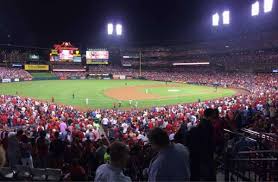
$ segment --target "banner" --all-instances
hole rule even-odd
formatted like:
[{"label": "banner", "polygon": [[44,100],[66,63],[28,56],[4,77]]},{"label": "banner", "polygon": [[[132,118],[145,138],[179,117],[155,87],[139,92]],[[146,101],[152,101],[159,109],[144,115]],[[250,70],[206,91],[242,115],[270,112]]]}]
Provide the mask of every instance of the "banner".
[{"label": "banner", "polygon": [[14,63],[16,64],[12,64],[12,67],[18,67],[22,68],[22,66],[24,65],[20,64]]},{"label": "banner", "polygon": [[34,71],[48,71],[49,69],[49,65],[31,65],[25,64],[24,68],[25,70]]},{"label": "banner", "polygon": [[120,80],[125,80],[126,78],[126,76],[124,75],[120,75]]},{"label": "banner", "polygon": [[14,81],[15,82],[19,82],[20,81],[19,78],[15,78]]},{"label": "banner", "polygon": [[10,83],[11,81],[11,79],[2,79],[2,83]]}]

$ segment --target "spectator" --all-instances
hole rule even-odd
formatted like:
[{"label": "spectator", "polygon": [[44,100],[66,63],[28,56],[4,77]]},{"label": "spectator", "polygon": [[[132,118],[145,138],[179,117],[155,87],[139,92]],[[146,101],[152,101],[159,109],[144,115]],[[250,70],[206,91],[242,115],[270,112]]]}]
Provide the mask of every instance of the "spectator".
[{"label": "spectator", "polygon": [[191,180],[194,181],[200,181],[198,180],[207,181],[215,181],[216,179],[214,168],[213,154],[214,154],[213,130],[212,123],[211,123],[215,116],[215,111],[212,109],[206,109],[204,114],[204,118],[201,121],[198,127],[194,128],[189,131],[189,137],[188,135],[187,145],[189,149],[191,155],[190,157],[191,175]]},{"label": "spectator", "polygon": [[38,167],[42,168],[46,168],[47,166],[48,153],[49,147],[49,142],[46,138],[46,133],[45,131],[41,131],[40,134],[39,139],[38,137],[36,141],[37,151]]},{"label": "spectator", "polygon": [[3,167],[5,165],[6,161],[6,154],[4,148],[3,149],[2,145],[0,145],[0,167]]},{"label": "spectator", "polygon": [[64,142],[59,138],[59,132],[55,132],[54,135],[54,139],[50,144],[50,153],[54,169],[55,168],[61,168],[63,163],[64,157],[65,147],[66,147]]},{"label": "spectator", "polygon": [[153,128],[148,135],[149,140],[154,150],[158,152],[157,157],[153,158],[149,167],[148,177],[148,181],[189,181],[190,177],[189,154],[187,148],[181,144],[170,144],[169,138],[166,132],[159,128]]},{"label": "spectator", "polygon": [[28,137],[25,135],[23,135],[21,141],[20,145],[21,155],[21,161],[23,166],[27,166],[28,167],[33,168],[33,159],[31,154],[32,152],[32,147]]},{"label": "spectator", "polygon": [[130,182],[131,180],[130,178],[124,175],[122,170],[126,165],[128,160],[129,152],[127,147],[123,143],[117,142],[115,142],[110,145],[110,157],[111,163],[109,164],[104,164],[98,167],[97,171],[96,172],[95,182],[110,182],[117,181],[126,182]]},{"label": "spectator", "polygon": [[78,160],[79,159],[74,159],[72,163],[72,165],[70,171],[70,177],[72,181],[85,181],[87,179],[85,170],[80,164]]},{"label": "spectator", "polygon": [[24,131],[20,130],[15,134],[16,133],[11,133],[9,137],[8,138],[8,147],[7,151],[9,164],[10,167],[15,167],[18,163],[19,165],[20,157],[21,159],[20,152],[20,141]]},{"label": "spectator", "polygon": [[96,156],[99,164],[104,164],[104,156],[106,152],[107,148],[104,144],[102,140],[99,140],[99,146],[96,151]]}]

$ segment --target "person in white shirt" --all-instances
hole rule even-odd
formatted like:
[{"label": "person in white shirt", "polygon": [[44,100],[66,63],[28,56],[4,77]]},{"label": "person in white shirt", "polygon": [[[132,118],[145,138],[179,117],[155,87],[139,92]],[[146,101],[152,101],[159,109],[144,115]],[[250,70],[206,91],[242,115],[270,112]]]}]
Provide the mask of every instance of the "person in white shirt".
[{"label": "person in white shirt", "polygon": [[98,167],[96,171],[96,175],[94,181],[97,182],[117,182],[131,182],[131,178],[127,176],[124,175],[122,169],[127,166],[126,165],[129,157],[129,151],[127,146],[120,142],[115,142],[110,145],[109,150],[110,148],[110,160],[111,160],[110,164],[104,164]]},{"label": "person in white shirt", "polygon": [[128,127],[129,127],[127,123],[123,122],[121,126],[123,127],[123,133],[125,134],[127,131]]},{"label": "person in white shirt", "polygon": [[102,119],[102,124],[106,126],[108,125],[108,121],[109,121],[106,117]]}]

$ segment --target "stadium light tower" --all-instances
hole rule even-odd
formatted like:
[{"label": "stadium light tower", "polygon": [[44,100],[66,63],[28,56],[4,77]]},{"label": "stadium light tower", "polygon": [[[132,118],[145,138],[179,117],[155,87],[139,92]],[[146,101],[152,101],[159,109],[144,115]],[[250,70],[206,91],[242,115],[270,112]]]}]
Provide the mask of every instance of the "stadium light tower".
[{"label": "stadium light tower", "polygon": [[117,24],[116,27],[116,34],[117,36],[121,36],[122,34],[122,25],[121,24]]},{"label": "stadium light tower", "polygon": [[259,14],[260,9],[260,5],[259,1],[256,1],[256,2],[252,4],[251,13],[252,16],[258,16]]},{"label": "stadium light tower", "polygon": [[223,24],[225,25],[229,25],[230,23],[230,11],[223,11],[222,15],[223,19]]},{"label": "stadium light tower", "polygon": [[219,26],[219,20],[220,18],[218,13],[214,13],[216,14],[212,15],[212,26]]},{"label": "stadium light tower", "polygon": [[108,35],[112,35],[113,33],[114,25],[112,23],[108,23],[107,27],[107,31]]},{"label": "stadium light tower", "polygon": [[273,0],[264,0],[264,12],[267,13],[272,11],[273,4]]}]

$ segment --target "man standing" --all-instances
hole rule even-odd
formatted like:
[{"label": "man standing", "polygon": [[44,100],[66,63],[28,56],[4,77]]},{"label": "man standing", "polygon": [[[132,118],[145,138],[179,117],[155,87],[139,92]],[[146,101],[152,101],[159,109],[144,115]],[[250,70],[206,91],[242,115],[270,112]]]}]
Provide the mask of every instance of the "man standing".
[{"label": "man standing", "polygon": [[75,98],[75,94],[73,92],[72,97],[74,100]]},{"label": "man standing", "polygon": [[188,147],[190,152],[191,176],[191,181],[215,181],[216,179],[214,164],[213,156],[215,148],[214,146],[213,135],[213,128],[212,123],[211,123],[214,118],[216,112],[212,109],[206,109],[204,113],[204,118],[203,118],[198,126],[193,128],[189,131],[186,144]]},{"label": "man standing", "polygon": [[23,130],[20,130],[16,132],[18,133],[11,133],[9,137],[8,138],[8,143],[7,154],[10,168],[11,167],[15,167],[19,162],[21,156],[20,155],[20,144],[21,138],[23,134]]},{"label": "man standing", "polygon": [[111,163],[109,164],[104,164],[98,167],[97,172],[96,170],[95,182],[112,182],[116,181],[127,182],[131,182],[131,179],[127,176],[124,175],[122,169],[127,166],[126,165],[129,157],[129,151],[127,147],[127,146],[120,142],[115,142],[110,145],[109,150],[110,148],[110,159]]},{"label": "man standing", "polygon": [[62,166],[64,158],[64,153],[66,148],[66,144],[59,138],[59,132],[56,131],[54,134],[54,139],[50,144],[49,152],[50,152],[51,157],[53,165],[52,167],[57,168],[63,167]]},{"label": "man standing", "polygon": [[153,158],[149,167],[148,174],[148,181],[190,181],[189,153],[187,148],[181,144],[170,144],[168,135],[165,131],[160,128],[153,128],[148,135],[149,142],[151,143],[153,149],[158,152],[157,156]]}]

